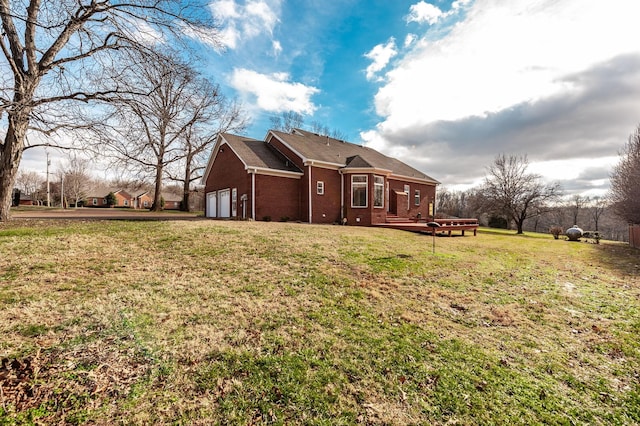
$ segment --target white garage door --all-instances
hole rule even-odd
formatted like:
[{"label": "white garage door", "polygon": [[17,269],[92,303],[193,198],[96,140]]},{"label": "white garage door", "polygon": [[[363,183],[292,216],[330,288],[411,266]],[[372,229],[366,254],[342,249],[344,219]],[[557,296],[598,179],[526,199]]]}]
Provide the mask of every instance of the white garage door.
[{"label": "white garage door", "polygon": [[216,217],[217,215],[217,193],[215,192],[211,192],[207,194],[207,206],[206,204],[207,217]]},{"label": "white garage door", "polygon": [[218,208],[219,206],[218,213],[219,213],[218,217],[227,218],[231,217],[230,212],[231,203],[230,196],[230,189],[218,191]]}]

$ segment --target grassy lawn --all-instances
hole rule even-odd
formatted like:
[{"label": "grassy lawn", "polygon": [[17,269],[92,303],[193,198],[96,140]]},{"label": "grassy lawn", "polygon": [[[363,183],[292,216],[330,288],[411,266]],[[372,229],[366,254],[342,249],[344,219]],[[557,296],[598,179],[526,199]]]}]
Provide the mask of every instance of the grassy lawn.
[{"label": "grassy lawn", "polygon": [[220,222],[203,220],[172,222],[73,222],[17,221],[0,225],[0,424],[322,424],[638,424],[640,415],[640,253],[622,244],[571,243],[544,235],[517,236],[510,233],[482,232],[476,237],[436,238],[436,254],[432,254],[431,237],[394,230],[285,223]]}]

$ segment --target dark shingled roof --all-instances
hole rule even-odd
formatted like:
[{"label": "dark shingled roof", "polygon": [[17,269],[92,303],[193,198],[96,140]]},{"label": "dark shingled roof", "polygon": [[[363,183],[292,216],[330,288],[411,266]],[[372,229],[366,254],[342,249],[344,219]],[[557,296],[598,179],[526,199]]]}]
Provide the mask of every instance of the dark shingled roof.
[{"label": "dark shingled roof", "polygon": [[256,167],[265,169],[280,170],[287,172],[301,172],[298,168],[270,145],[258,140],[230,134],[225,132],[222,136],[244,163],[249,167]]},{"label": "dark shingled roof", "polygon": [[344,167],[349,168],[369,168],[374,167],[370,164],[360,156],[356,155],[347,159],[346,166]]},{"label": "dark shingled roof", "polygon": [[301,172],[294,164],[289,161],[272,147],[263,141],[253,139],[226,133],[221,136],[232,148],[244,163],[249,167],[253,167],[293,172]]},{"label": "dark shingled roof", "polygon": [[435,183],[439,183],[438,181],[414,168],[394,158],[389,157],[373,149],[359,145],[320,135],[299,129],[295,129],[292,134],[274,130],[270,132],[284,142],[307,160],[312,160],[335,164],[345,167],[369,167],[393,171],[393,175],[424,180]]}]

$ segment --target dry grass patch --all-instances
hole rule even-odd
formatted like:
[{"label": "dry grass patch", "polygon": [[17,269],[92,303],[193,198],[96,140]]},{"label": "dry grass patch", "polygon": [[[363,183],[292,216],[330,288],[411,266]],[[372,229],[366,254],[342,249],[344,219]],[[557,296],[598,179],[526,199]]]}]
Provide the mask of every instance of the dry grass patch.
[{"label": "dry grass patch", "polygon": [[633,424],[640,421],[639,371],[640,291],[638,252],[618,244],[595,245],[491,233],[465,238],[438,238],[436,254],[431,253],[431,238],[392,230],[283,223],[203,222],[14,222],[0,226],[0,359],[4,359],[0,373],[0,424],[44,423],[211,424],[427,424],[468,423]]}]

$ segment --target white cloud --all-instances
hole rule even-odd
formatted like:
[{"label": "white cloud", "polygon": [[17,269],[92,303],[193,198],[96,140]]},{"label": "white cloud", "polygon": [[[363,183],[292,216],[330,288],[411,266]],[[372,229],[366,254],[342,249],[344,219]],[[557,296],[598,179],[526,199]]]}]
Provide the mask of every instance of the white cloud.
[{"label": "white cloud", "polygon": [[210,4],[211,11],[215,18],[219,20],[222,24],[220,42],[226,47],[230,49],[235,49],[244,41],[266,34],[272,38],[274,28],[278,24],[279,20],[278,15],[280,11],[281,0],[248,0],[243,3],[237,2],[234,0],[216,0]]},{"label": "white cloud", "polygon": [[218,0],[211,3],[210,7],[216,17],[220,19],[233,19],[240,18],[240,14],[237,9],[239,9],[234,0]]},{"label": "white cloud", "polygon": [[411,33],[409,33],[405,38],[405,40],[403,46],[405,48],[409,47],[410,46],[416,41],[417,37],[415,34]]},{"label": "white cloud", "polygon": [[[527,149],[526,142],[540,144],[529,146],[530,159],[550,151],[566,159],[570,150],[589,150],[592,155],[603,155],[607,144],[613,155],[618,148],[610,146],[619,136],[622,144],[635,122],[625,123],[633,113],[629,108],[638,92],[631,83],[638,76],[637,63],[630,54],[640,55],[640,49],[629,31],[640,12],[640,2],[633,0],[612,0],[605,9],[599,2],[530,0],[477,0],[473,3],[461,0],[454,3],[447,15],[465,8],[464,19],[452,24],[446,31],[425,30],[385,75],[386,84],[375,95],[375,109],[382,119],[375,129],[360,135],[367,144],[389,152],[396,145],[419,145],[405,159],[426,164],[425,170],[438,170],[452,180],[468,180],[472,172],[482,173],[485,164],[466,163],[453,169],[439,166],[453,154],[459,159],[469,147],[462,136],[467,132],[467,140],[473,140],[474,152],[484,151],[489,161],[498,153]],[[444,17],[421,1],[411,8],[411,21],[433,23]],[[610,133],[612,122],[621,127],[618,132]],[[615,73],[625,69],[631,71],[615,79]],[[476,135],[470,131],[470,124],[479,131]],[[445,179],[434,171],[434,177]]]},{"label": "white cloud", "polygon": [[257,108],[270,112],[281,112],[292,111],[304,114],[313,114],[317,107],[311,102],[311,97],[320,91],[317,88],[296,82],[290,82],[288,73],[262,74],[252,70],[239,68],[234,70],[230,84],[245,97],[250,97]]},{"label": "white cloud", "polygon": [[[632,23],[634,13],[602,19],[607,12],[597,5],[576,1],[538,3],[532,6],[530,1],[505,2],[494,0],[478,0],[469,14],[469,19],[456,25],[446,37],[438,41],[417,43],[414,48],[387,76],[389,83],[379,91],[376,97],[377,110],[389,126],[401,126],[417,121],[448,120],[500,110],[523,101],[536,100],[562,91],[570,93],[572,85],[561,79],[565,75],[585,69],[589,66],[620,53],[637,50],[636,43],[626,30]],[[616,3],[626,3],[640,13],[640,2],[620,0]],[[609,14],[615,14],[616,7],[611,6]],[[613,24],[604,30],[603,25],[608,22]]]},{"label": "white cloud", "polygon": [[274,28],[278,21],[278,17],[271,7],[267,2],[259,0],[261,1],[248,1],[245,6],[244,11],[246,12],[243,26],[246,34],[250,37],[256,36],[265,32],[272,34]]},{"label": "white cloud", "polygon": [[446,15],[438,7],[423,1],[418,2],[420,3],[415,4],[410,7],[410,14],[406,17],[407,22],[427,23],[431,25],[436,24],[440,18]]},{"label": "white cloud", "polygon": [[431,25],[436,24],[444,19],[457,13],[472,2],[472,0],[462,0],[454,1],[451,5],[451,9],[444,13],[439,7],[421,0],[421,1],[411,6],[409,14],[406,18],[406,23],[415,22],[421,24],[425,23]]},{"label": "white cloud", "polygon": [[274,57],[275,56],[278,56],[282,51],[283,49],[280,42],[276,40],[274,40],[272,44]]},{"label": "white cloud", "polygon": [[458,0],[453,2],[451,7],[453,11],[456,11],[471,3],[472,0]]},{"label": "white cloud", "polygon": [[369,80],[373,80],[378,72],[384,69],[392,58],[398,54],[396,47],[395,40],[393,37],[385,44],[381,44],[377,45],[370,51],[364,55],[364,56],[373,61],[366,69],[366,78]]}]

